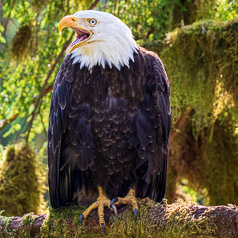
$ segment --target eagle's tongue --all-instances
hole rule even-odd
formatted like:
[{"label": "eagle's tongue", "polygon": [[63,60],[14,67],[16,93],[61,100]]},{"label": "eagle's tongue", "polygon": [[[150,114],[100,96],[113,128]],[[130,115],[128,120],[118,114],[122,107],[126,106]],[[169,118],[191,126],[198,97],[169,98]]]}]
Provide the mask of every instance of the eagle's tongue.
[{"label": "eagle's tongue", "polygon": [[78,43],[82,41],[88,37],[87,35],[84,35],[79,38],[75,37],[77,38],[70,44],[70,48],[71,47]]}]

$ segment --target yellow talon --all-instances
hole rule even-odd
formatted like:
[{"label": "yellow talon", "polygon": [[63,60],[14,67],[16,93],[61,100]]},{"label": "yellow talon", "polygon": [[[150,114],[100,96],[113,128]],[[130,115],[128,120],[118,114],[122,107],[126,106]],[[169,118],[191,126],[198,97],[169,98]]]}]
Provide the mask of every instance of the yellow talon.
[{"label": "yellow talon", "polygon": [[137,200],[135,196],[135,191],[134,189],[130,189],[128,193],[124,198],[118,197],[118,201],[114,203],[116,204],[114,205],[122,204],[127,205],[131,205],[133,209],[134,211],[134,209],[138,209]]},{"label": "yellow talon", "polygon": [[112,199],[112,201],[110,201],[103,191],[102,187],[99,186],[98,188],[99,194],[97,201],[92,204],[81,214],[80,219],[81,223],[83,218],[87,218],[90,213],[95,209],[98,208],[98,211],[99,223],[105,234],[106,232],[104,216],[104,207],[107,207],[113,209],[115,213],[117,213],[117,209],[116,209],[115,205],[123,204],[124,205],[131,205],[134,212],[135,218],[136,220],[137,216],[138,206],[136,197],[135,196],[135,191],[134,189],[130,189],[127,195],[123,198],[120,197]]},{"label": "yellow talon", "polygon": [[105,226],[104,213],[104,207],[108,207],[110,210],[110,201],[108,197],[104,194],[103,190],[100,186],[98,187],[99,195],[97,201],[92,204],[84,211],[80,217],[81,222],[83,218],[87,218],[90,213],[95,209],[98,208],[98,212],[99,222],[100,225],[103,229],[105,234],[106,232]]}]

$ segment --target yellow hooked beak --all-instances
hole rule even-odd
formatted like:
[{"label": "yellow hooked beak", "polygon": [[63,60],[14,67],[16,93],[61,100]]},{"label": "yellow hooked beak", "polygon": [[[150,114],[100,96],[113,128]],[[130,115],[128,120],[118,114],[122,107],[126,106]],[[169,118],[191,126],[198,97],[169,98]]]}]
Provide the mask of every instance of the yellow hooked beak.
[{"label": "yellow hooked beak", "polygon": [[73,15],[69,15],[62,18],[59,23],[58,30],[61,36],[61,31],[66,27],[74,29],[76,33],[76,37],[74,41],[70,44],[68,54],[69,54],[76,48],[84,44],[91,38],[92,34],[92,32],[83,26],[82,25],[78,25],[77,20],[78,22],[78,18],[77,17]]}]

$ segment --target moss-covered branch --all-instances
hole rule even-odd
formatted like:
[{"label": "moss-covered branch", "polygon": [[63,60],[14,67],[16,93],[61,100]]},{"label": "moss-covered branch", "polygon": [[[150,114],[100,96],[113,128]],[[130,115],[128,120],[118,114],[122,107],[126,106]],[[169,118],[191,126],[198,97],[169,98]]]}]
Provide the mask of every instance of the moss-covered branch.
[{"label": "moss-covered branch", "polygon": [[[140,213],[137,222],[134,221],[133,214],[130,209],[123,207],[118,209],[119,215],[116,217],[110,213],[109,209],[105,209],[105,218],[107,225],[108,237],[198,237],[238,237],[238,207],[234,205],[222,206],[200,206],[190,202],[179,201],[173,204],[167,205],[156,204],[150,200],[144,199],[139,202]],[[69,207],[56,210],[50,210],[49,215],[39,215],[27,214],[22,217],[8,217],[0,216],[0,237],[65,237],[102,237],[103,233],[98,224],[97,212],[95,210],[89,217],[82,226],[79,222],[79,216],[83,211],[77,207]]]}]

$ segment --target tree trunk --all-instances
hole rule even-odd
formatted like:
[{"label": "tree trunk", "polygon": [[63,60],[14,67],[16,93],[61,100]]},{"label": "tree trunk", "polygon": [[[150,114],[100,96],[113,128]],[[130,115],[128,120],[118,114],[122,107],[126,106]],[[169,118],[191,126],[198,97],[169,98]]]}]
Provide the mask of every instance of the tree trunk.
[{"label": "tree trunk", "polygon": [[[122,207],[118,208],[118,216],[112,215],[111,211],[107,208],[105,210],[105,218],[108,237],[167,237],[171,238],[176,237],[231,237],[238,238],[238,207],[234,205],[222,206],[201,206],[191,202],[184,202],[180,200],[175,203],[163,205],[156,203],[148,199],[139,200],[139,212],[137,221],[135,222],[133,216],[133,212],[127,207]],[[104,237],[103,232],[98,223],[97,211],[94,211],[88,218],[82,226],[78,219],[83,210],[74,206],[55,210],[51,209],[48,215],[39,215],[27,214],[22,217],[8,217],[0,216],[0,237]]]}]

